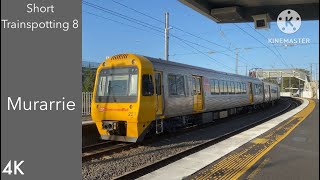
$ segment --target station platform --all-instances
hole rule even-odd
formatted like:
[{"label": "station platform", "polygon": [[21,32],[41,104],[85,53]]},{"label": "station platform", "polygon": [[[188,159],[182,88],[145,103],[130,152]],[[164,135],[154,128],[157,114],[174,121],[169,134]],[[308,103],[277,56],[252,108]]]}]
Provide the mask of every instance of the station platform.
[{"label": "station platform", "polygon": [[82,121],[82,126],[91,125],[95,124],[94,123],[94,121],[90,121],[92,120],[88,121],[90,120],[86,121]]},{"label": "station platform", "polygon": [[82,116],[82,126],[91,125],[89,124],[94,124],[94,122],[92,120],[91,116]]},{"label": "station platform", "polygon": [[85,116],[87,117],[82,117],[82,146],[86,146],[94,144],[100,142],[100,134],[99,134],[95,124],[94,121],[92,121],[90,116]]},{"label": "station platform", "polygon": [[318,100],[308,100],[304,99],[302,105],[284,114],[236,135],[198,152],[181,159],[139,178],[140,179],[260,179],[319,179],[319,117],[319,111]]},{"label": "station platform", "polygon": [[304,179],[313,180],[319,179],[319,104],[318,99],[315,103],[315,107],[311,114],[304,120],[285,138],[280,142],[260,159],[250,168],[242,175],[240,179],[273,179],[277,180],[292,179]]}]

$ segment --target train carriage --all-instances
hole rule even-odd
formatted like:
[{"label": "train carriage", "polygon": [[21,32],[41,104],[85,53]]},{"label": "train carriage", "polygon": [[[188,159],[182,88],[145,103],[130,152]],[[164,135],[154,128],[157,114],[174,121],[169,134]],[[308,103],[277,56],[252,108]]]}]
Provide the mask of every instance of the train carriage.
[{"label": "train carriage", "polygon": [[255,78],[221,72],[203,68],[147,57],[131,54],[121,54],[109,58],[100,65],[97,71],[96,81],[91,109],[92,113],[92,118],[96,123],[97,127],[102,139],[131,142],[141,141],[147,132],[154,128],[156,132],[163,132],[164,125],[162,124],[169,122],[174,125],[185,125],[189,122],[199,121],[200,122],[211,122],[215,114],[212,112],[226,112],[226,116],[230,113],[234,113],[239,109],[249,106],[255,106],[267,102],[275,101],[280,97],[275,94],[278,92],[278,86],[270,83],[266,83]]}]

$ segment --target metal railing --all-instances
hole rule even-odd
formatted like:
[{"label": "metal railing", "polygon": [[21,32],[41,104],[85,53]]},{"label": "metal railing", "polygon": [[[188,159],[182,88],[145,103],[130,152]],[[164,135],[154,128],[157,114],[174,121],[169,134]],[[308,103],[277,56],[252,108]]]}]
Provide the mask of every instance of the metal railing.
[{"label": "metal railing", "polygon": [[91,113],[91,105],[92,97],[93,93],[91,92],[82,92],[82,116],[89,116]]}]

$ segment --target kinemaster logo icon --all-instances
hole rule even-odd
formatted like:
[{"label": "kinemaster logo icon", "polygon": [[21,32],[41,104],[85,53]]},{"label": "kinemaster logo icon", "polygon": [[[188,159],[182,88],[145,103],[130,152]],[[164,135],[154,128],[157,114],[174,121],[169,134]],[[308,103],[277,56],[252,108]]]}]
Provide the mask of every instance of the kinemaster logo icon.
[{"label": "kinemaster logo icon", "polygon": [[285,33],[287,34],[291,34],[297,32],[299,29],[301,25],[301,18],[299,14],[295,11],[291,9],[287,9],[287,10],[282,11],[279,15],[277,19],[277,24],[280,30]]}]

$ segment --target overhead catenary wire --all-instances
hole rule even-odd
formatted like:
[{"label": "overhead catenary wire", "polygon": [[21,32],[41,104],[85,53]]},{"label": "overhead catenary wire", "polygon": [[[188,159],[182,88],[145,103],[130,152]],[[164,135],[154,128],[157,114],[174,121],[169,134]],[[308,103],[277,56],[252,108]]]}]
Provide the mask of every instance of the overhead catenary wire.
[{"label": "overhead catenary wire", "polygon": [[149,15],[139,11],[126,5],[116,1],[112,0],[111,1],[126,8],[131,10],[144,16],[149,17],[149,18],[159,22],[162,23],[164,23],[164,21],[160,20]]},{"label": "overhead catenary wire", "polygon": [[[112,20],[114,22],[119,23],[123,25],[129,26],[130,27],[135,28],[137,27],[133,26],[123,23],[116,21],[113,20],[109,18],[105,18],[104,16],[97,15],[97,14],[85,11],[84,12],[94,16],[99,17],[106,20]],[[176,36],[173,37],[175,37],[179,40],[181,41],[189,47],[201,54],[202,54],[204,53],[194,47],[188,44],[187,41],[188,40],[185,40]],[[221,63],[215,59],[205,54],[207,57],[213,60],[223,66],[224,67],[229,68],[231,68],[225,65],[226,64]],[[158,33],[157,35],[159,35]]]},{"label": "overhead catenary wire", "polygon": [[[233,50],[228,47],[221,45],[217,43],[213,42],[194,34],[182,29],[183,28],[176,27],[178,26],[171,25],[172,28],[180,31],[184,33],[199,39],[206,42],[222,48],[227,50],[231,52],[233,52]],[[130,7],[122,3],[118,2],[114,0],[111,1],[113,2],[124,7],[133,11],[139,14],[147,17],[161,23],[165,23],[165,22],[159,19],[153,17],[147,14]],[[249,61],[242,56],[238,56],[249,63]],[[257,66],[253,64],[256,68]]]},{"label": "overhead catenary wire", "polygon": [[[234,23],[233,24],[237,27],[243,32],[254,39],[261,44],[271,51],[277,58],[282,59],[278,57],[280,56],[276,54],[271,48],[267,46],[258,39],[249,33],[238,25]],[[284,62],[283,62],[285,66],[290,67]]]},{"label": "overhead catenary wire", "polygon": [[[150,24],[146,23],[141,23],[142,21],[132,18],[116,12],[94,4],[92,3],[86,2],[88,1],[83,1],[85,5],[86,5],[93,8],[100,10],[104,12],[121,18],[126,20],[137,24],[155,31],[161,33],[162,35],[163,31],[160,30],[160,29],[161,28],[157,29],[154,27],[150,26]],[[197,49],[190,45],[191,44],[186,43],[187,40],[185,40],[176,36],[174,37],[176,37],[191,48],[198,51],[198,52],[202,52],[201,51]],[[231,68],[213,58],[205,54],[207,57],[213,60],[221,65],[223,65],[224,67]],[[99,17],[99,15],[93,13],[89,13],[92,14]],[[190,43],[191,43],[191,41],[187,41]]]},{"label": "overhead catenary wire", "polygon": [[[197,45],[198,46],[212,51],[216,53],[219,53],[234,59],[236,58],[232,56],[221,51],[215,51],[211,50],[213,49],[199,44],[197,43],[191,42],[193,41],[186,40],[182,38],[179,39],[183,39],[186,43],[187,42],[191,44]],[[248,64],[247,63],[241,60],[238,60],[244,63],[244,64]],[[178,37],[174,35],[170,35],[172,36],[176,38]]]},{"label": "overhead catenary wire", "polygon": [[202,54],[210,59],[215,61],[217,63],[223,66],[223,67],[227,67],[226,68],[231,70],[234,71],[234,69],[228,66],[227,66],[219,61],[213,58],[205,53],[201,51],[189,44],[188,43],[188,42],[183,39],[173,35],[171,36],[179,40],[191,48]]},{"label": "overhead catenary wire", "polygon": [[[143,31],[147,31],[145,29],[139,28],[132,25],[123,23],[124,22],[117,21],[113,19],[102,16],[88,11],[83,10],[83,12],[93,16],[101,18],[107,20],[120,24],[131,27],[132,28]],[[146,32],[151,32],[149,31],[148,31]]]},{"label": "overhead catenary wire", "polygon": [[142,21],[128,16],[122,14],[111,10],[101,6],[85,1],[83,1],[84,5],[100,10],[104,12],[112,15],[124,19],[133,23],[135,23],[148,28],[159,32],[162,33],[164,32],[162,28],[158,27],[148,23]]},{"label": "overhead catenary wire", "polygon": [[[163,23],[165,22],[161,20],[153,17],[147,14],[137,10],[122,3],[118,2],[114,0],[111,1],[113,2],[124,7],[133,11],[139,14],[154,20],[161,23]],[[219,46],[228,50],[232,52],[233,52],[233,50],[229,48],[218,44],[210,41],[199,36],[186,31],[180,28],[175,26],[170,26],[173,27],[175,29],[179,30],[185,33],[197,38],[205,41],[212,44]],[[282,61],[284,60],[284,59],[276,47],[283,47],[281,46],[275,46],[273,43],[274,48],[275,48],[279,55],[278,55],[272,50],[267,46],[261,42],[260,43],[264,46],[262,47],[250,47],[246,49],[266,48],[268,49]],[[308,44],[297,44],[299,45],[303,45],[320,44],[318,43],[312,43]],[[240,58],[246,60],[244,61],[250,62],[242,56],[239,55]],[[284,63],[287,67],[287,63],[285,61],[281,63]],[[253,67],[257,67],[257,66],[252,63],[255,66]],[[242,28],[236,27],[240,29]],[[245,33],[249,35],[251,34]],[[237,48],[240,49],[242,48]],[[251,26],[250,28],[252,28]]]},{"label": "overhead catenary wire", "polygon": [[[285,60],[282,55],[276,47],[275,44],[272,43],[272,44],[274,48],[277,52],[280,57],[280,60],[287,66],[288,66],[287,62]],[[249,25],[247,24],[245,24],[251,28],[258,34],[264,38],[267,39],[265,36]]]}]

